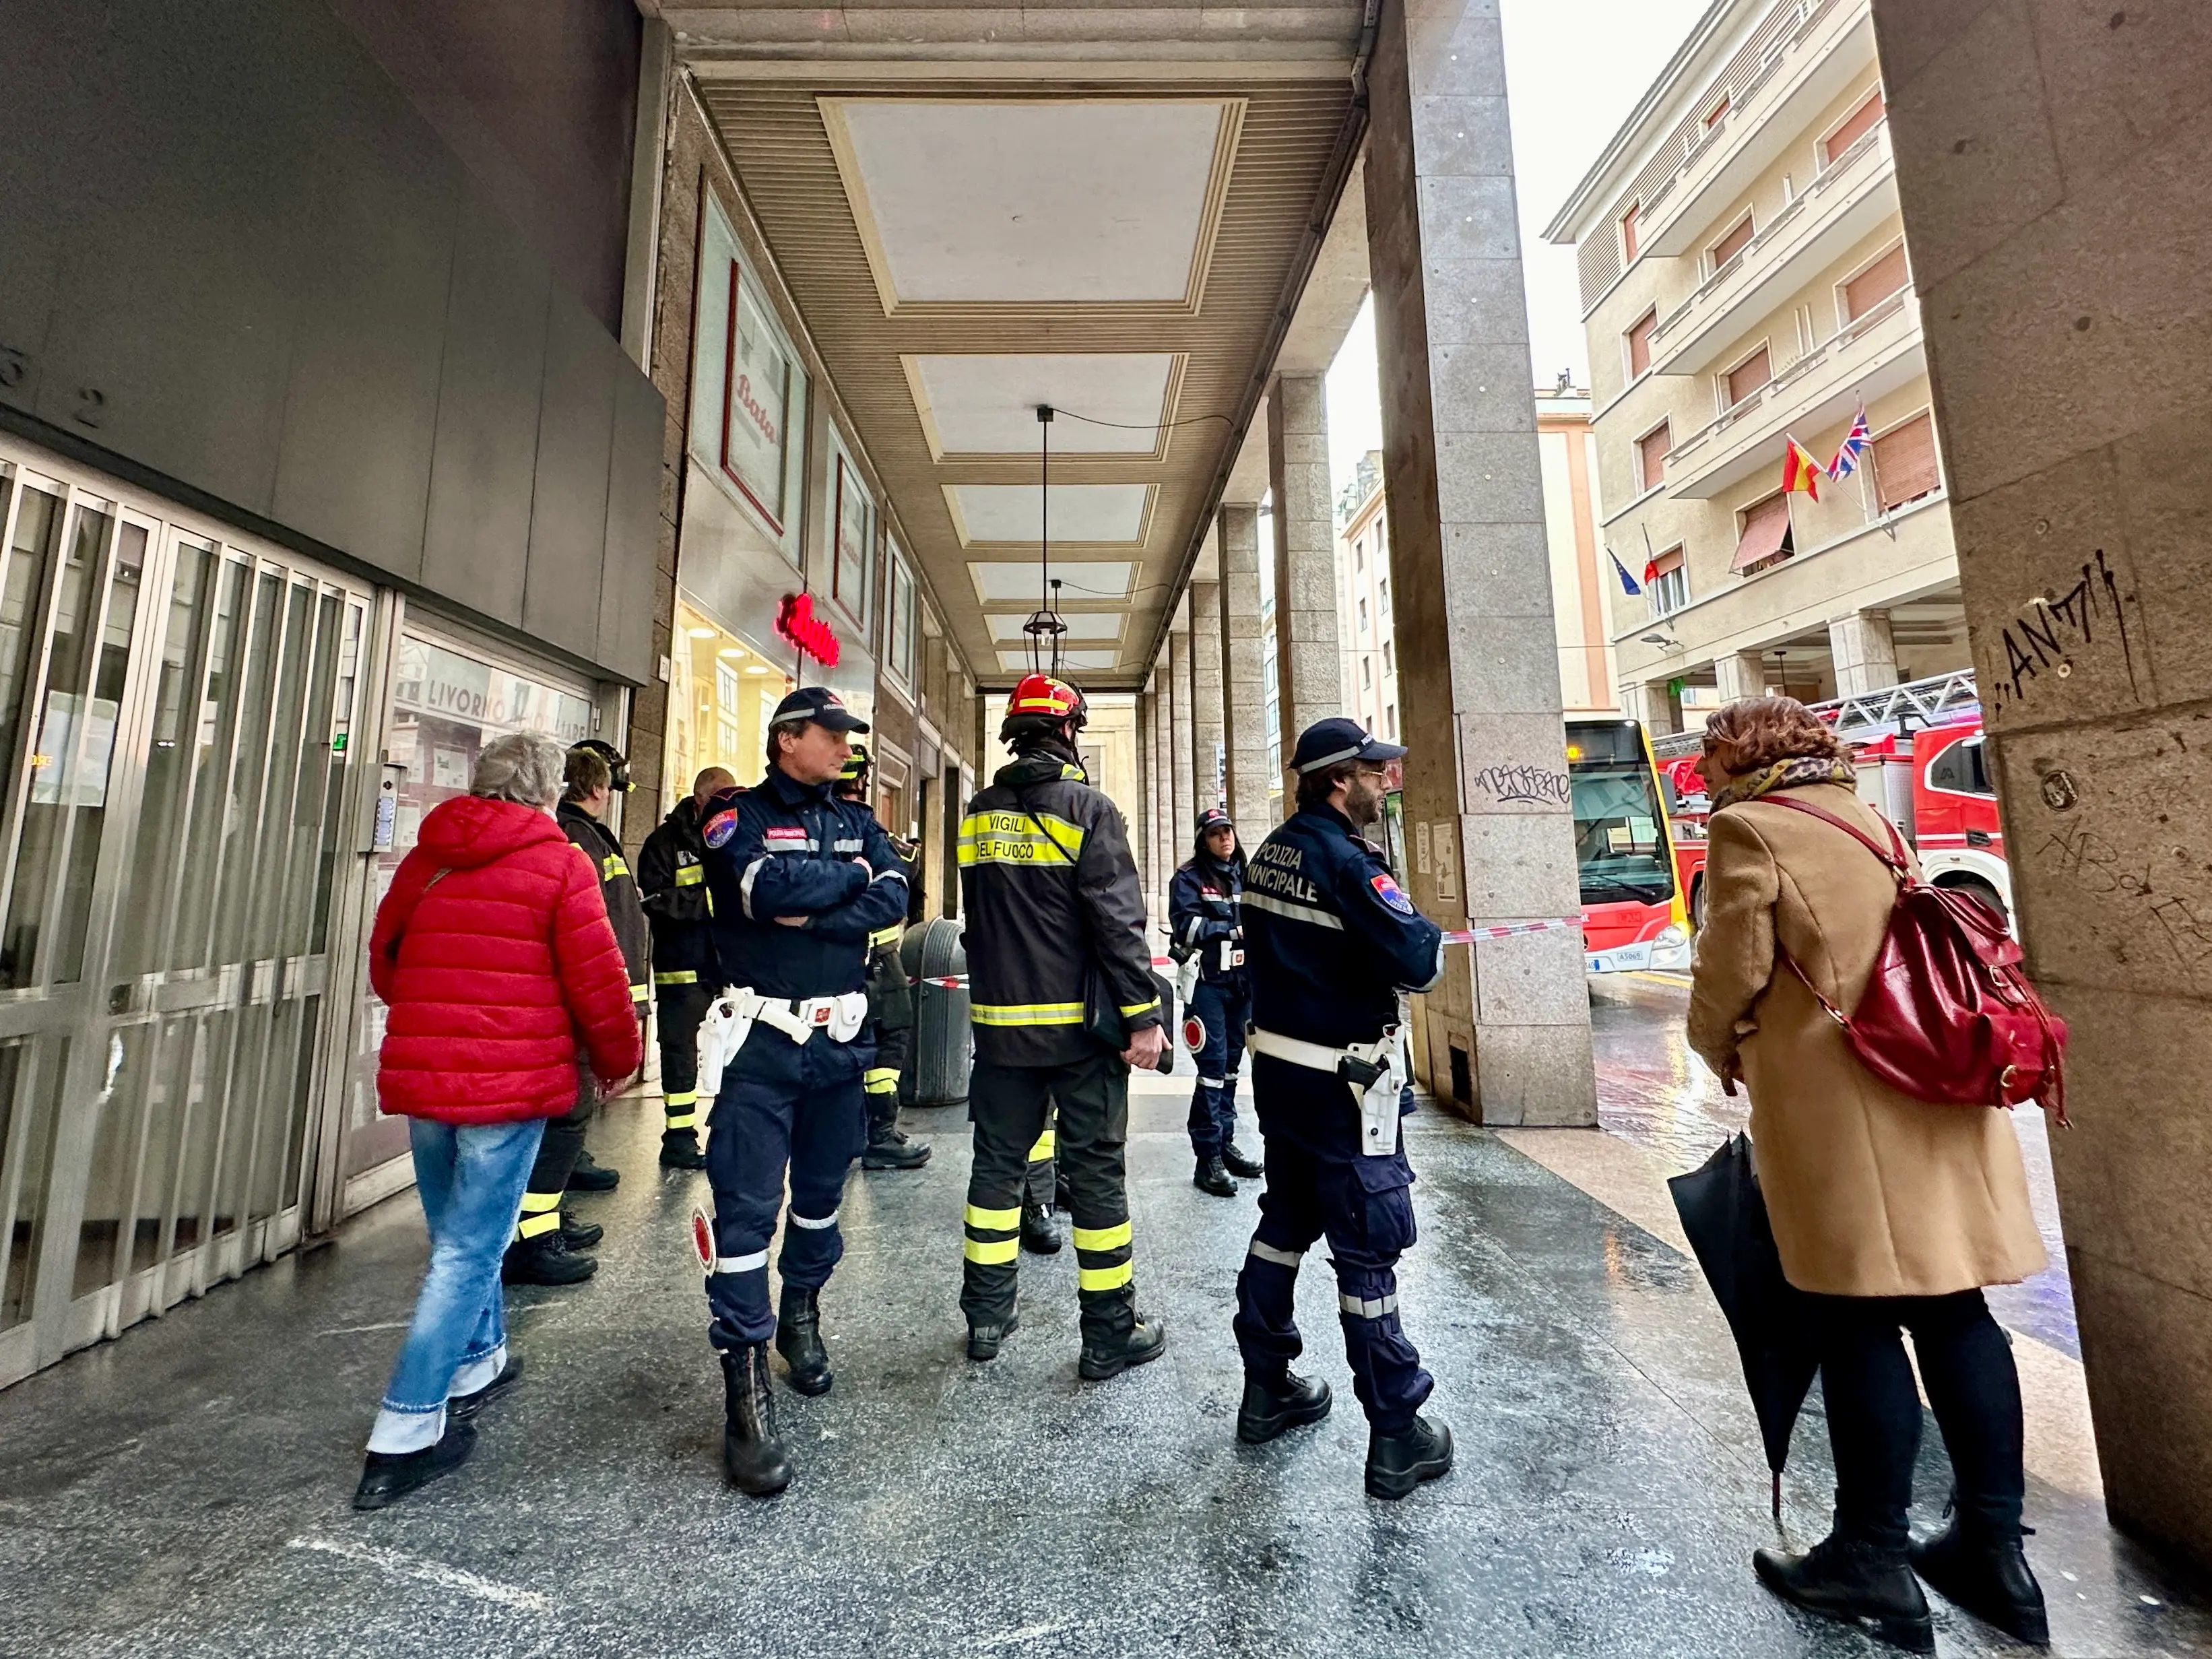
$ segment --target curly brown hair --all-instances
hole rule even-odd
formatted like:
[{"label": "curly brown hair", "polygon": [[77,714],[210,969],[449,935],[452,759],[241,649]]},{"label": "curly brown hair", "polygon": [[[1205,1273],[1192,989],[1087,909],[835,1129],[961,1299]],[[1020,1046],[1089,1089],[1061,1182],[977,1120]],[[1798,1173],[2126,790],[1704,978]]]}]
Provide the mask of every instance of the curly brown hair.
[{"label": "curly brown hair", "polygon": [[1729,704],[1708,719],[1703,739],[1703,752],[1734,777],[1786,760],[1797,758],[1848,759],[1848,749],[1833,730],[1797,700],[1784,696],[1745,699]]}]

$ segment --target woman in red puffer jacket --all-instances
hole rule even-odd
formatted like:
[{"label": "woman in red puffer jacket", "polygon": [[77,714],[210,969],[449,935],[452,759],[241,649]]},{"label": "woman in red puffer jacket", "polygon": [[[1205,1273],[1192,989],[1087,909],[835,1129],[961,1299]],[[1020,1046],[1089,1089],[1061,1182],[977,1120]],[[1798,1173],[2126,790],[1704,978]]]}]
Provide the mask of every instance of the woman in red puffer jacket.
[{"label": "woman in red puffer jacket", "polygon": [[604,906],[598,874],[554,820],[566,751],[554,738],[531,732],[496,738],[477,759],[469,795],[443,802],[428,813],[377,914],[369,945],[371,984],[389,1011],[378,1077],[382,1110],[408,1115],[418,1189],[430,1236],[431,1258],[411,1324],[370,1437],[356,1507],[377,1508],[459,1466],[473,1446],[472,1419],[520,1370],[506,1354],[500,1265],[547,1119],[568,1112],[575,1097],[579,1051],[609,1087],[636,1071],[642,1057],[627,971]]}]

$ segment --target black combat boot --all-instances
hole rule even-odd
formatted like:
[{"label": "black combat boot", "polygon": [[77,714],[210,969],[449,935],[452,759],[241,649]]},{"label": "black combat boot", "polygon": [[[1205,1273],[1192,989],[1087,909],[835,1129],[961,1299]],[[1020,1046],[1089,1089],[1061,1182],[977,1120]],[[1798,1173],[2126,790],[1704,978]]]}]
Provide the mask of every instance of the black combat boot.
[{"label": "black combat boot", "polygon": [[828,1392],[834,1382],[829,1357],[820,1338],[817,1291],[786,1285],[781,1288],[775,1345],[789,1367],[791,1384],[797,1392],[811,1397]]},{"label": "black combat boot", "polygon": [[449,1423],[439,1442],[429,1447],[409,1454],[367,1453],[363,1473],[351,1503],[356,1510],[379,1509],[453,1470],[468,1459],[475,1443],[475,1431],[467,1423]]},{"label": "black combat boot", "polygon": [[973,1361],[988,1362],[996,1358],[1005,1340],[1019,1328],[1019,1316],[1018,1310],[1009,1313],[1002,1323],[970,1325],[967,1349],[969,1358]]},{"label": "black combat boot", "polygon": [[1395,1500],[1407,1496],[1421,1483],[1446,1474],[1453,1466],[1453,1441],[1448,1425],[1417,1414],[1407,1429],[1389,1435],[1372,1427],[1364,1475],[1365,1490],[1370,1497]]},{"label": "black combat boot", "polygon": [[868,1170],[911,1170],[920,1169],[928,1162],[933,1150],[928,1145],[910,1139],[893,1127],[873,1133],[862,1157],[862,1169]]},{"label": "black combat boot", "polygon": [[1020,1242],[1023,1249],[1035,1254],[1048,1255],[1056,1254],[1062,1249],[1063,1240],[1052,1212],[1038,1204],[1025,1200],[1021,1210]]},{"label": "black combat boot", "polygon": [[659,1165],[664,1169],[687,1170],[703,1170],[706,1167],[705,1155],[699,1146],[696,1132],[690,1129],[665,1131],[659,1156]]},{"label": "black combat boot", "polygon": [[1248,1373],[1237,1419],[1237,1437],[1247,1444],[1260,1444],[1270,1440],[1289,1429],[1317,1422],[1329,1413],[1333,1401],[1332,1391],[1325,1381],[1305,1379],[1286,1370],[1279,1376],[1270,1379]]},{"label": "black combat boot", "polygon": [[1754,1551],[1754,1568],[1759,1578],[1773,1593],[1812,1613],[1869,1630],[1878,1638],[1913,1653],[1931,1654],[1936,1650],[1925,1595],[1901,1553],[1832,1534],[1801,1556],[1763,1548]]},{"label": "black combat boot", "polygon": [[1220,1197],[1234,1197],[1238,1190],[1237,1183],[1226,1169],[1222,1157],[1217,1154],[1200,1157],[1196,1159],[1193,1181],[1194,1187],[1206,1193]]},{"label": "black combat boot", "polygon": [[765,1497],[782,1491],[793,1480],[793,1469],[787,1451],[775,1435],[767,1344],[753,1343],[720,1354],[726,1383],[726,1419],[723,1449],[726,1471],[730,1482],[750,1496]]},{"label": "black combat boot", "polygon": [[2026,1644],[2047,1646],[2050,1638],[2044,1595],[2026,1559],[2019,1534],[1992,1536],[1965,1528],[1955,1514],[1943,1533],[1908,1550],[1911,1567],[1925,1583],[1956,1605]]},{"label": "black combat boot", "polygon": [[618,1171],[598,1164],[587,1150],[580,1150],[566,1184],[568,1191],[599,1192],[612,1190],[617,1186],[620,1178]]},{"label": "black combat boot", "polygon": [[1129,1327],[1118,1334],[1104,1330],[1085,1329],[1079,1361],[1079,1374],[1085,1381],[1107,1380],[1133,1366],[1142,1365],[1159,1357],[1164,1351],[1166,1340],[1164,1323],[1133,1310]]},{"label": "black combat boot", "polygon": [[568,1212],[563,1210],[560,1212],[559,1234],[568,1250],[574,1252],[587,1249],[598,1244],[604,1237],[604,1229],[600,1224],[579,1221]]},{"label": "black combat boot", "polygon": [[1244,1153],[1232,1140],[1223,1148],[1221,1161],[1230,1175],[1241,1179],[1258,1179],[1264,1175],[1264,1165]]},{"label": "black combat boot", "polygon": [[595,1257],[570,1249],[558,1227],[510,1243],[503,1258],[501,1277],[507,1284],[574,1285],[592,1277],[599,1265]]}]

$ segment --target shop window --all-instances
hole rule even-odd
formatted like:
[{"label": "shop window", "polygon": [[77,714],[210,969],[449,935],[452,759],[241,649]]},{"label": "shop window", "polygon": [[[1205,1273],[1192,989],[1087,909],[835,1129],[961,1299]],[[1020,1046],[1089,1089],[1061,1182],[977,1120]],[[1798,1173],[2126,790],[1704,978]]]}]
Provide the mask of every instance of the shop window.
[{"label": "shop window", "polygon": [[1637,482],[1639,493],[1657,487],[1662,480],[1665,458],[1671,447],[1671,422],[1662,422],[1660,425],[1638,440],[1636,445],[1638,475]]},{"label": "shop window", "polygon": [[1686,571],[1683,546],[1679,545],[1654,557],[1648,590],[1651,614],[1656,618],[1664,617],[1683,607],[1687,603]]},{"label": "shop window", "polygon": [[784,556],[797,562],[799,476],[805,447],[793,437],[803,431],[807,381],[788,339],[772,316],[763,290],[741,257],[733,234],[718,204],[709,200],[702,233],[688,445],[694,459],[753,511]]},{"label": "shop window", "polygon": [[832,596],[865,630],[871,617],[869,599],[873,565],[874,516],[872,504],[854,465],[842,453],[836,458]]},{"label": "shop window", "polygon": [[1824,169],[1832,165],[1857,141],[1881,122],[1887,112],[1881,92],[1877,88],[1850,112],[1820,146],[1821,165]]},{"label": "shop window", "polygon": [[1842,286],[1844,320],[1847,324],[1868,313],[1906,285],[1908,276],[1905,244],[1900,242]]},{"label": "shop window", "polygon": [[1876,495],[1881,510],[1886,512],[1929,494],[1940,486],[1941,479],[1930,416],[1925,410],[1876,437],[1872,446]]},{"label": "shop window", "polygon": [[1655,306],[1632,325],[1626,335],[1631,380],[1643,376],[1650,368],[1651,358],[1650,340],[1657,321]]},{"label": "shop window", "polygon": [[699,772],[713,765],[725,768],[748,784],[763,775],[768,726],[778,704],[795,684],[778,659],[732,632],[679,596],[672,647],[666,741],[666,794],[686,792]]},{"label": "shop window", "polygon": [[1740,543],[1730,568],[1735,574],[1749,576],[1794,556],[1794,531],[1786,494],[1777,492],[1740,513]]},{"label": "shop window", "polygon": [[915,581],[904,555],[894,544],[890,559],[889,619],[885,655],[891,671],[904,684],[913,685],[916,602]]}]

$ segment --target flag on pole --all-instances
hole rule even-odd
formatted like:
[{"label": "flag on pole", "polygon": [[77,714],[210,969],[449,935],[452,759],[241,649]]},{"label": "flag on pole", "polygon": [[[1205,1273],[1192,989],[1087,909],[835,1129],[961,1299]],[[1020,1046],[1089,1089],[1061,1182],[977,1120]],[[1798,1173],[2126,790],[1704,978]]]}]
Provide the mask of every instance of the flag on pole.
[{"label": "flag on pole", "polygon": [[1647,562],[1643,577],[1643,582],[1647,587],[1658,580],[1660,574],[1656,562],[1656,556],[1653,548],[1647,525],[1641,527],[1647,552]]},{"label": "flag on pole", "polygon": [[1608,549],[1608,556],[1612,560],[1624,592],[1631,597],[1641,596],[1643,588],[1614,554]]},{"label": "flag on pole", "polygon": [[1862,399],[1853,424],[1835,456],[1825,471],[1832,480],[1839,481],[1856,471],[1861,455],[1871,443],[1868,416]]},{"label": "flag on pole", "polygon": [[1818,502],[1818,482],[1822,471],[1820,465],[1793,436],[1787,437],[1782,488],[1784,494],[1802,490]]}]

